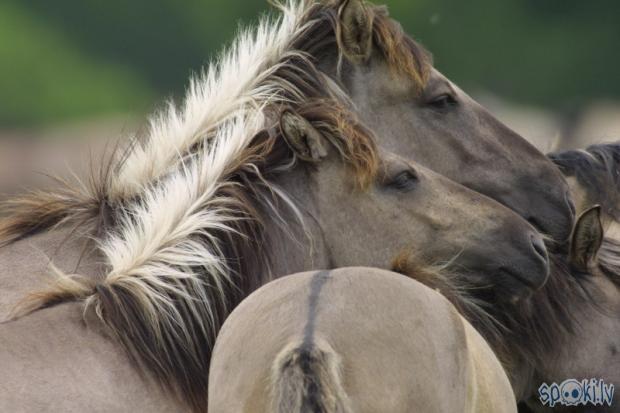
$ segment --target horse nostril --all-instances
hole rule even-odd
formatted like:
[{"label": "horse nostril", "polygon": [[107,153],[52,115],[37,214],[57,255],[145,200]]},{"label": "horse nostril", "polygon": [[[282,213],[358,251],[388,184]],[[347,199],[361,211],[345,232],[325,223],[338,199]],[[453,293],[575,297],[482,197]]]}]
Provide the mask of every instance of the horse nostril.
[{"label": "horse nostril", "polygon": [[532,234],[530,237],[532,246],[536,252],[544,261],[548,261],[548,256],[546,248],[542,239],[542,238]]}]

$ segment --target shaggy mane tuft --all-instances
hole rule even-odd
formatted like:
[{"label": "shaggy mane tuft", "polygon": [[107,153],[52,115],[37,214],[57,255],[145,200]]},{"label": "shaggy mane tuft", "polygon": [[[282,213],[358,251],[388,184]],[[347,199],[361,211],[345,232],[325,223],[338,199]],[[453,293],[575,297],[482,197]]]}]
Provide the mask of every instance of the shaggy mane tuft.
[{"label": "shaggy mane tuft", "polygon": [[[229,312],[249,293],[274,277],[270,269],[269,240],[265,233],[265,226],[288,210],[297,220],[296,226],[304,227],[303,219],[295,202],[271,181],[274,177],[288,172],[298,164],[296,158],[277,128],[264,129],[265,120],[260,111],[253,116],[239,115],[231,127],[224,129],[198,152],[182,160],[182,167],[145,190],[139,199],[127,205],[116,218],[117,225],[108,236],[99,242],[99,249],[108,264],[108,272],[101,281],[58,272],[56,283],[46,290],[30,295],[21,305],[21,314],[70,299],[85,300],[86,310],[92,309],[120,342],[137,365],[150,372],[167,388],[199,412],[206,404],[209,360],[216,335]],[[310,102],[296,110],[333,144],[361,187],[367,186],[376,175],[378,166],[377,152],[372,136],[348,111],[332,101]],[[296,223],[281,221],[283,225],[291,226]],[[290,233],[283,227],[282,236]]]},{"label": "shaggy mane tuft", "polygon": [[[577,273],[569,264],[565,256],[558,254],[551,254],[551,273],[548,282],[530,297],[519,302],[499,305],[491,288],[482,288],[477,285],[470,285],[467,278],[451,271],[449,267],[428,265],[407,253],[402,253],[393,260],[393,270],[416,280],[442,293],[488,342],[508,372],[515,363],[526,363],[531,366],[544,366],[548,361],[550,356],[562,350],[580,328],[579,317],[585,305],[603,312],[598,303],[598,293],[591,281],[592,274]],[[600,271],[619,286],[620,245],[609,239],[605,239],[601,251],[609,251],[602,255],[596,271]]]},{"label": "shaggy mane tuft", "polygon": [[[191,79],[184,102],[178,106],[170,102],[165,109],[151,118],[145,135],[132,137],[125,151],[117,152],[111,164],[88,186],[66,184],[64,189],[55,193],[40,192],[12,202],[8,216],[0,221],[0,246],[57,225],[72,225],[88,229],[107,265],[105,276],[98,278],[56,273],[56,282],[51,288],[30,296],[21,307],[21,314],[66,300],[81,299],[109,328],[135,362],[198,412],[206,409],[208,366],[213,339],[229,311],[246,295],[272,277],[264,224],[285,211],[302,220],[296,204],[270,179],[295,167],[297,160],[283,140],[277,127],[280,111],[289,108],[305,118],[331,141],[352,172],[360,188],[366,188],[375,176],[378,162],[373,134],[357,121],[340,78],[319,66],[323,57],[340,61],[337,38],[338,10],[343,0],[275,2],[280,15],[262,19],[255,29],[241,31],[233,45],[199,76]],[[399,25],[388,18],[385,8],[368,6],[373,16],[374,41],[394,70],[413,78],[423,87],[430,69],[430,57],[419,45],[404,35]]]},{"label": "shaggy mane tuft", "polygon": [[613,143],[592,145],[584,150],[573,150],[551,153],[547,155],[559,168],[565,176],[575,178],[580,186],[585,192],[588,205],[600,204],[604,213],[616,221],[620,221],[620,143]]}]

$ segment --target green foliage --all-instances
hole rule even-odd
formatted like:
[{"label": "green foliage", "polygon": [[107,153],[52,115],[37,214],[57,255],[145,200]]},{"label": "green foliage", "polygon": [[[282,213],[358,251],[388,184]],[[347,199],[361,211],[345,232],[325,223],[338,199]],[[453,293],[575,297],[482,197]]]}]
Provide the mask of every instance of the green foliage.
[{"label": "green foliage", "polygon": [[[41,123],[114,111],[141,112],[163,96],[180,96],[190,73],[197,71],[219,50],[232,39],[240,21],[247,24],[255,21],[261,10],[268,10],[266,0],[22,0],[3,0],[0,4],[0,124],[24,124]],[[598,97],[620,98],[619,55],[620,25],[615,20],[620,14],[620,3],[614,0],[579,1],[575,0],[474,0],[467,2],[448,0],[385,0],[394,16],[404,27],[433,52],[437,67],[467,90],[486,89],[514,100],[542,104],[557,109],[571,109]]]},{"label": "green foliage", "polygon": [[5,125],[41,123],[70,118],[113,112],[142,111],[151,102],[152,92],[149,86],[130,68],[83,54],[72,46],[71,41],[60,32],[45,24],[45,20],[33,15],[26,9],[7,2],[0,2],[0,123]]},{"label": "green foliage", "polygon": [[467,2],[448,0],[394,0],[391,7],[392,15],[398,18],[410,32],[433,52],[437,67],[466,89],[486,89],[515,100],[546,105],[556,109],[571,109],[584,104],[591,98],[620,98],[620,78],[617,74],[620,63],[618,44],[620,40],[620,26],[617,21],[620,11],[620,3],[612,0],[600,0],[589,2],[574,0],[478,0]]}]

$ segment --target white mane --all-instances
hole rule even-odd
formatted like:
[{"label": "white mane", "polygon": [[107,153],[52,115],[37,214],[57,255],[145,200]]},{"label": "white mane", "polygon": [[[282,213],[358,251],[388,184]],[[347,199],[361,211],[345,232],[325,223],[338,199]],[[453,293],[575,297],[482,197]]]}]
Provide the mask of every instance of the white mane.
[{"label": "white mane", "polygon": [[301,101],[303,97],[302,93],[272,76],[291,55],[291,41],[304,31],[311,22],[302,23],[305,12],[313,2],[304,0],[275,4],[282,12],[278,18],[263,18],[254,30],[242,30],[233,45],[214,63],[198,77],[191,79],[185,100],[180,108],[170,101],[166,110],[150,118],[148,134],[143,142],[134,146],[115,177],[110,181],[109,196],[113,199],[125,199],[143,191],[149,185],[176,165],[180,154],[184,154],[196,143],[211,139],[222,129],[230,127],[231,122],[235,122],[239,112],[255,111],[264,106],[265,102],[278,103],[284,89]]},{"label": "white mane", "polygon": [[[289,1],[278,6],[282,13],[278,18],[263,18],[256,29],[242,31],[232,47],[227,51],[201,75],[192,80],[180,109],[170,102],[165,111],[152,117],[147,135],[142,139],[134,138],[127,152],[118,158],[104,187],[105,197],[113,209],[114,223],[110,233],[96,240],[107,266],[107,273],[99,281],[78,275],[66,275],[55,269],[56,283],[49,289],[32,296],[22,310],[30,311],[63,298],[82,299],[111,330],[136,361],[154,373],[163,383],[189,397],[200,398],[199,394],[206,385],[210,348],[217,330],[223,321],[221,314],[227,305],[227,292],[234,287],[221,240],[213,232],[237,234],[236,224],[245,218],[238,201],[221,189],[233,185],[228,178],[238,169],[252,170],[254,175],[260,175],[253,159],[244,156],[256,135],[274,122],[266,108],[284,104],[301,104],[308,98],[296,85],[277,75],[293,59],[307,61],[308,57],[291,46],[314,22],[307,19],[307,11],[318,3],[312,0]],[[301,215],[287,195],[274,187],[269,194],[283,201],[299,219]],[[338,96],[345,96],[333,82],[321,78]],[[203,400],[190,400],[191,405],[200,405]],[[271,200],[265,200],[266,206],[274,208]],[[179,365],[191,372],[178,372]],[[202,373],[203,381],[196,379]]]}]

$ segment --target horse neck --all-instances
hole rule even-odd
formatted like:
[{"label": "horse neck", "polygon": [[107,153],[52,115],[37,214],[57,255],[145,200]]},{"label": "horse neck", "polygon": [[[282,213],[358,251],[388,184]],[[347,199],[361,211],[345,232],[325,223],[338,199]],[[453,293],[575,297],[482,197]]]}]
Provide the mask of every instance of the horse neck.
[{"label": "horse neck", "polygon": [[566,362],[571,355],[570,347],[573,340],[581,334],[581,325],[584,321],[581,313],[595,311],[591,302],[590,293],[596,294],[598,287],[586,280],[580,281],[571,271],[564,259],[558,256],[552,260],[552,273],[547,283],[527,300],[520,303],[515,307],[499,307],[494,311],[497,318],[507,328],[489,336],[490,342],[500,357],[510,378],[516,396],[520,399],[535,393],[546,372],[554,370],[557,364]]},{"label": "horse neck", "polygon": [[[556,353],[559,355],[551,359],[551,363],[541,366],[540,374],[544,377],[557,376],[571,372],[564,373],[566,366],[577,366],[580,370],[587,371],[597,367],[597,362],[604,359],[609,363],[607,368],[616,372],[620,357],[620,288],[612,281],[602,274],[594,273],[587,286],[588,292],[593,300],[592,304],[584,303],[579,307],[575,308],[576,326],[576,331],[567,342],[565,347]],[[606,343],[602,347],[600,343]],[[596,340],[591,339],[596,336]]]},{"label": "horse neck", "polygon": [[279,217],[272,213],[265,213],[265,237],[268,246],[266,253],[270,258],[269,278],[274,279],[289,274],[316,269],[324,269],[332,266],[329,252],[326,247],[323,232],[318,219],[319,213],[316,203],[311,178],[311,173],[305,168],[297,167],[290,171],[279,176],[274,182],[287,195],[297,208],[297,213],[287,206],[280,208],[281,215]]},{"label": "horse neck", "polygon": [[[511,360],[511,369],[509,373],[515,394],[520,401],[537,394],[538,387],[543,383],[560,382],[564,379],[590,371],[601,373],[600,368],[607,374],[616,374],[613,366],[607,371],[597,363],[601,360],[608,360],[612,366],[619,361],[620,339],[620,289],[610,279],[596,271],[587,282],[578,288],[585,288],[593,301],[576,300],[576,302],[567,301],[565,305],[569,306],[574,320],[574,331],[568,335],[567,339],[559,340],[557,345],[550,348],[540,349],[542,353],[539,358],[545,362],[534,363],[518,356]],[[607,346],[600,346],[600,342],[606,342]],[[593,342],[592,337],[598,337]],[[610,377],[616,380],[620,377]]]}]

